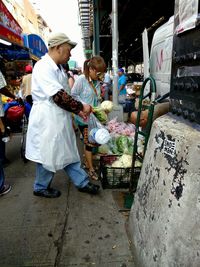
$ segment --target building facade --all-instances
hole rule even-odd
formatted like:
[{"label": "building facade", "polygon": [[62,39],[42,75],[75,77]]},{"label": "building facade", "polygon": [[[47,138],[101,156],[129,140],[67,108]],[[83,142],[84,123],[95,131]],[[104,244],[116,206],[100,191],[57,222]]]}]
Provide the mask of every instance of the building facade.
[{"label": "building facade", "polygon": [[51,32],[51,30],[45,21],[35,8],[33,6],[29,0],[3,0],[4,5],[5,4],[7,8],[13,16],[17,21],[23,30],[24,35],[25,34],[34,34],[38,35],[43,39],[46,44],[49,33]]}]

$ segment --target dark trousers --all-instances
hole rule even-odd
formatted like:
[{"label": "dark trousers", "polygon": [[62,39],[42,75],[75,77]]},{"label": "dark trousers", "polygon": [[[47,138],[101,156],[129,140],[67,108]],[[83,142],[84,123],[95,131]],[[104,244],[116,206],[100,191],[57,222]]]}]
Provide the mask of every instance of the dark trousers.
[{"label": "dark trousers", "polygon": [[5,158],[5,142],[2,141],[1,136],[0,134],[0,191],[2,190],[4,185],[5,179],[3,167],[3,162]]}]

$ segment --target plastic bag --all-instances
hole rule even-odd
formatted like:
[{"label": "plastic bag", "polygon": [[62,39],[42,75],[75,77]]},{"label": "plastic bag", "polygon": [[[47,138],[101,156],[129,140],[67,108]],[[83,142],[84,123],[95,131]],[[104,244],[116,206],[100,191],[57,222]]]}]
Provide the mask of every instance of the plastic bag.
[{"label": "plastic bag", "polygon": [[104,144],[106,144],[110,139],[111,138],[109,133],[107,129],[103,126],[95,116],[95,115],[91,113],[89,117],[88,126],[88,140],[90,143]]}]

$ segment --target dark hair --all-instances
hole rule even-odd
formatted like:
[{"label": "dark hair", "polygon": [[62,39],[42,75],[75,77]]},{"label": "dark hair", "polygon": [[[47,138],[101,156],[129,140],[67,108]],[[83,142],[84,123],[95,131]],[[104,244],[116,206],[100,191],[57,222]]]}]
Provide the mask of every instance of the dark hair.
[{"label": "dark hair", "polygon": [[74,75],[78,75],[78,70],[77,69],[73,69],[71,70]]},{"label": "dark hair", "polygon": [[95,69],[98,72],[104,72],[102,73],[106,72],[107,66],[106,68],[106,64],[104,60],[101,56],[95,56],[90,59],[89,59],[84,62],[83,71],[87,79],[89,80],[89,68]]},{"label": "dark hair", "polygon": [[69,67],[68,63],[64,63],[66,64],[62,64],[62,66],[67,73],[69,71]]}]

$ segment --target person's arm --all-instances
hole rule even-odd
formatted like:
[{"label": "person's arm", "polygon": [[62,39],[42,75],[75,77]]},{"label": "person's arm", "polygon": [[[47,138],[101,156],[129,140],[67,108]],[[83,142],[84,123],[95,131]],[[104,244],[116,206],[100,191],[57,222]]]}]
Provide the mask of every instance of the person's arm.
[{"label": "person's arm", "polygon": [[9,91],[7,87],[4,87],[0,89],[0,94],[2,94],[10,98],[17,99],[17,98],[14,94]]},{"label": "person's arm", "polygon": [[86,119],[89,114],[91,111],[91,106],[89,105],[83,104],[79,101],[78,101],[73,98],[62,89],[61,89],[52,97],[54,102],[61,108],[67,111],[72,112],[78,115],[84,119]]},{"label": "person's arm", "polygon": [[5,131],[5,127],[3,122],[1,118],[0,119],[0,132],[3,134]]},{"label": "person's arm", "polygon": [[73,86],[75,81],[74,82],[74,78],[71,76],[69,78],[68,76],[68,81],[70,89],[72,89]]},{"label": "person's arm", "polygon": [[169,112],[169,102],[162,102],[164,103],[159,103],[155,105],[154,109],[153,120],[154,120],[159,117]]},{"label": "person's arm", "polygon": [[[164,102],[166,103],[160,103],[155,105],[154,110],[153,117],[153,121],[159,117],[169,112],[169,102]],[[140,121],[140,125],[142,128],[146,127],[148,116],[148,114],[149,110],[147,109],[142,111],[141,110]],[[131,115],[130,119],[131,123],[136,124],[138,111],[135,111],[131,113]]]}]

